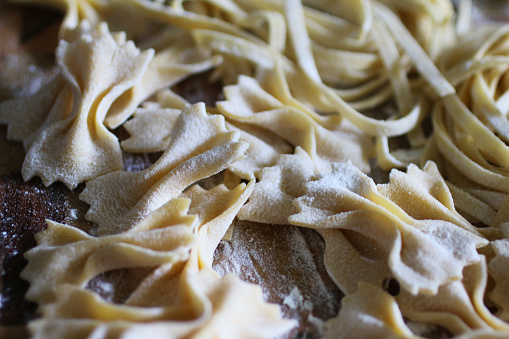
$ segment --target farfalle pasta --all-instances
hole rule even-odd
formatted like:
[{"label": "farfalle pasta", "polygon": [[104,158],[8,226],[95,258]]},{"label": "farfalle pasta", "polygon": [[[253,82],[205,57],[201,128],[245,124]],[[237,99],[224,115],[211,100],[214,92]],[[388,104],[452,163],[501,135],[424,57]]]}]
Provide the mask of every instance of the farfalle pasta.
[{"label": "farfalle pasta", "polygon": [[[490,334],[506,333],[509,327],[490,312],[484,304],[483,299],[487,276],[485,260],[483,256],[473,261],[465,263],[458,278],[450,278],[442,281],[434,292],[422,290],[416,291],[408,288],[395,271],[403,268],[382,243],[390,239],[387,225],[383,224],[381,216],[376,214],[372,216],[365,209],[362,214],[349,212],[352,216],[340,218],[337,211],[333,211],[331,206],[325,210],[303,206],[304,196],[299,203],[302,212],[289,218],[290,222],[316,227],[326,242],[325,261],[326,267],[336,283],[347,296],[359,294],[358,282],[364,282],[377,286],[381,295],[385,293],[381,289],[385,282],[394,278],[398,285],[397,291],[388,291],[396,296],[392,307],[398,307],[395,314],[401,314],[412,321],[438,325],[457,335],[466,334],[473,330],[487,330]],[[461,233],[469,237],[466,231],[455,225],[460,234],[448,231],[451,236],[447,242],[437,243],[433,246],[451,246]],[[434,275],[439,272],[438,266],[443,265],[449,260],[458,260],[441,255],[433,261]],[[343,316],[340,311],[339,317],[329,323],[331,333],[336,333],[345,327],[333,328],[340,325]],[[404,273],[405,277],[420,280],[419,275],[425,272],[417,270],[414,274]],[[404,248],[416,248],[415,244],[411,246],[409,241],[403,239],[408,233],[403,232],[402,237]],[[428,242],[427,249],[419,252],[419,258],[423,259],[432,244]],[[416,258],[407,262],[415,268],[420,267]],[[344,221],[348,228],[338,232],[337,226]],[[395,323],[388,323],[396,333],[401,333],[401,327],[394,328]],[[375,233],[375,227],[387,228],[384,232]],[[478,246],[484,246],[487,242],[478,237]],[[412,257],[401,252],[403,261]],[[439,247],[433,247],[434,255],[440,252]],[[385,312],[377,315],[381,318],[387,316]],[[443,272],[452,273],[451,266]],[[358,187],[362,181],[350,187]],[[346,264],[342,258],[349,258]],[[475,250],[470,253],[477,257]],[[312,204],[321,205],[319,201]],[[467,242],[460,241],[464,246]],[[377,219],[375,223],[369,221]]]},{"label": "farfalle pasta", "polygon": [[[33,102],[28,102],[25,98],[3,103],[0,108],[0,121],[9,124],[9,139],[23,141],[27,154],[23,168],[23,175],[26,180],[39,175],[47,185],[60,180],[72,189],[80,183],[114,171],[122,169],[122,158],[120,146],[116,137],[105,127],[116,128],[129,118],[140,104],[160,89],[173,85],[189,75],[206,70],[221,62],[220,57],[209,55],[195,46],[189,38],[179,32],[165,36],[164,42],[169,45],[156,53],[151,49],[142,52],[125,39],[125,34],[111,34],[105,24],[93,28],[86,21],[73,32],[67,31],[56,52],[61,74],[32,97]],[[19,113],[29,111],[29,118]],[[107,58],[107,54],[117,57]],[[89,120],[96,121],[92,125]]]},{"label": "farfalle pasta", "polygon": [[[260,288],[243,282],[234,276],[219,277],[208,265],[200,268],[199,257],[215,248],[212,233],[217,233],[220,239],[228,227],[232,217],[227,215],[234,208],[217,200],[236,200],[235,196],[229,197],[220,190],[212,193],[216,215],[206,215],[201,211],[196,215],[187,215],[193,198],[203,203],[200,198],[208,193],[197,191],[188,198],[179,198],[170,201],[127,232],[98,238],[90,236],[69,226],[50,222],[47,230],[38,235],[38,245],[27,254],[30,264],[24,271],[24,276],[32,285],[27,297],[39,303],[44,318],[30,324],[35,338],[55,337],[68,337],[111,336],[136,337],[142,333],[161,338],[169,336],[180,338],[195,337],[270,337],[286,331],[294,325],[292,321],[282,320],[277,306],[267,304],[262,300]],[[147,276],[124,302],[120,304],[105,300],[95,293],[85,288],[88,280],[101,273],[116,268],[155,266],[155,270]],[[238,312],[238,306],[246,304],[257,305],[248,312]],[[169,287],[173,292],[170,296],[167,292]],[[239,298],[246,300],[239,304]]]},{"label": "farfalle pasta", "polygon": [[[40,121],[40,125],[27,126],[26,118],[21,112],[27,110],[25,100],[17,100],[1,104],[2,120],[8,123],[11,129],[22,130],[13,133],[21,138],[29,137],[24,143],[28,148],[22,172],[26,181],[36,175],[41,177],[47,186],[57,180],[64,182],[70,188],[75,188],[79,183],[122,168],[121,149],[116,137],[102,124],[111,104],[141,77],[153,55],[153,51],[142,52],[131,42],[127,42],[124,35],[111,35],[105,23],[91,28],[85,21],[73,34],[69,34],[71,41],[61,40],[56,52],[57,61],[64,81],[54,80],[56,84],[61,83],[60,91],[43,89],[42,98],[44,107],[49,111],[34,111],[42,116],[35,117],[35,121]],[[27,129],[36,130],[35,135],[21,136],[21,131]]]},{"label": "farfalle pasta", "polygon": [[[98,234],[105,234],[117,233],[128,229],[172,198],[178,197],[185,188],[201,179],[214,175],[241,158],[248,147],[247,143],[238,141],[239,137],[237,133],[227,131],[222,116],[207,114],[203,103],[198,103],[188,108],[181,113],[173,129],[170,145],[154,165],[147,169],[136,173],[124,171],[117,171],[88,182],[86,188],[80,195],[80,199],[89,203],[91,207],[87,214],[88,219],[99,224]],[[189,131],[197,135],[189,137]]]},{"label": "farfalle pasta", "polygon": [[[137,109],[132,118],[123,125],[131,136],[121,143],[123,149],[133,152],[149,152],[164,151],[171,142],[171,132],[182,109],[189,105],[189,102],[180,100],[167,102],[168,97],[162,93],[157,102],[151,102],[149,106]],[[249,144],[245,158],[231,164],[230,169],[241,177],[250,180],[258,176],[260,171],[265,167],[273,165],[280,155],[291,152],[292,148],[284,139],[262,128],[237,122],[226,121],[225,125],[228,130],[233,131],[239,134],[239,140]]]},{"label": "farfalle pasta", "polygon": [[[329,275],[345,296],[339,314],[325,322],[325,337],[426,337],[420,327],[463,338],[502,337],[509,333],[507,283],[508,157],[507,26],[489,26],[471,31],[469,20],[470,1],[463,1],[455,8],[449,0],[361,0],[357,1],[299,0],[120,1],[61,0],[48,3],[64,11],[56,57],[60,74],[33,95],[0,103],[0,122],[8,125],[8,139],[22,141],[27,153],[22,173],[26,180],[38,175],[46,185],[62,180],[72,190],[85,181],[80,199],[90,205],[86,218],[94,223],[94,236],[73,227],[48,221],[48,228],[37,236],[38,245],[26,254],[29,263],[22,276],[32,284],[26,298],[38,303],[41,316],[28,325],[35,338],[60,337],[193,337],[258,338],[286,335],[297,324],[281,317],[279,307],[266,303],[260,289],[232,275],[219,276],[213,269],[214,253],[222,239],[230,239],[237,219],[278,227],[291,225],[315,229],[325,242],[324,262]],[[90,282],[109,271],[136,268],[149,269],[125,299],[115,302],[102,297]],[[187,77],[204,72],[222,87],[206,105],[201,98],[181,97],[174,86]],[[136,172],[122,171],[122,152],[163,153],[149,168]],[[390,180],[385,184],[373,180],[382,169]],[[119,127],[130,135],[120,142],[117,138]]]},{"label": "farfalle pasta", "polygon": [[171,31],[163,36],[153,47],[165,46],[156,52],[153,59],[149,64],[146,71],[137,83],[114,102],[105,119],[105,125],[112,129],[118,127],[129,118],[140,104],[161,89],[169,87],[174,85],[186,77],[196,73],[200,73],[216,66],[222,62],[220,56],[211,56],[210,52],[198,48],[193,42],[190,36],[184,32],[178,31],[175,32]]}]

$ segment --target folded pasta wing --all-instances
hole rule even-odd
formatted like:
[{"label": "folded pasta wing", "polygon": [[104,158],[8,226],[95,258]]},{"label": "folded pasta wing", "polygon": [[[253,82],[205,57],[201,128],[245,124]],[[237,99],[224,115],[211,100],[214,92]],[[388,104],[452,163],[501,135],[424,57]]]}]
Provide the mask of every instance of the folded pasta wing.
[{"label": "folded pasta wing", "polygon": [[436,324],[446,328],[455,335],[463,334],[467,336],[471,330],[483,330],[495,336],[499,333],[507,333],[509,329],[508,325],[493,315],[484,304],[484,295],[487,282],[486,262],[483,255],[478,263],[465,267],[463,280],[451,282],[440,287],[436,295],[428,295],[422,294],[415,296],[403,291],[396,298],[403,315],[415,321]]},{"label": "folded pasta wing", "polygon": [[129,133],[131,137],[121,142],[122,148],[130,152],[139,153],[143,153],[163,151],[167,148],[170,142],[171,132],[176,121],[182,110],[167,108],[154,107],[152,108],[138,108],[134,113],[131,119],[124,123],[124,127]]},{"label": "folded pasta wing", "polygon": [[191,75],[205,71],[221,63],[222,59],[218,56],[213,56],[205,50],[200,49],[194,45],[191,37],[185,32],[179,30],[178,33],[167,42],[169,46],[162,50],[157,52],[154,57],[148,65],[146,71],[137,83],[119,97],[112,105],[105,119],[105,125],[112,129],[117,127],[129,118],[140,104],[159,90],[174,85],[183,79]]},{"label": "folded pasta wing", "polygon": [[239,140],[247,142],[250,146],[246,153],[246,158],[233,164],[229,169],[241,178],[249,180],[259,177],[262,170],[266,167],[274,165],[281,154],[291,153],[292,147],[286,141],[275,134],[248,124],[231,123],[227,123],[227,129],[239,132],[240,136]]},{"label": "folded pasta wing", "polygon": [[[229,275],[221,278],[211,268],[213,252],[234,217],[251,192],[253,184],[242,184],[229,191],[223,184],[207,191],[196,185],[189,189],[181,198],[173,199],[145,218],[128,232],[96,238],[69,226],[48,222],[49,228],[37,235],[38,246],[27,253],[29,264],[23,273],[23,277],[33,283],[27,296],[40,304],[41,319],[31,322],[29,326],[34,338],[55,337],[111,337],[137,338],[141,335],[149,335],[155,338],[239,338],[270,338],[281,335],[296,325],[295,321],[281,319],[279,306],[266,303],[263,299],[260,287],[242,282],[237,276]],[[124,302],[117,303],[101,298],[97,292],[85,289],[88,281],[98,275],[113,269],[146,266],[157,267],[136,288]]]},{"label": "folded pasta wing", "polygon": [[299,147],[297,147],[294,155],[280,155],[274,166],[263,169],[260,177],[260,181],[256,184],[247,204],[240,209],[238,216],[239,220],[246,220],[270,224],[289,224],[288,219],[289,216],[298,212],[293,204],[293,200],[298,197],[302,196],[304,192],[303,184],[315,177],[316,171],[315,166],[308,154]]},{"label": "folded pasta wing", "polygon": [[412,332],[406,325],[398,306],[394,298],[380,288],[364,282],[360,282],[357,292],[351,295],[345,297],[342,301],[342,306],[338,317],[331,319],[326,322],[326,338],[351,338],[355,337],[370,338],[410,338],[415,337]]},{"label": "folded pasta wing", "polygon": [[509,273],[507,269],[507,265],[509,261],[509,241],[506,239],[502,240],[496,240],[491,243],[496,255],[489,263],[488,267],[490,276],[495,280],[495,287],[489,294],[490,299],[500,308],[498,313],[499,317],[505,321],[509,321],[509,293],[505,282],[507,281]]},{"label": "folded pasta wing", "polygon": [[[440,286],[451,281],[461,279],[463,268],[480,260],[476,249],[487,244],[486,240],[450,222],[441,220],[440,216],[436,219],[416,220],[406,213],[394,202],[380,194],[373,181],[350,164],[337,164],[332,172],[306,184],[306,195],[296,200],[296,205],[300,212],[288,219],[293,224],[316,228],[332,228],[360,235],[362,239],[369,240],[365,246],[374,243],[376,248],[380,248],[381,255],[378,259],[386,262],[395,278],[397,278],[401,285],[412,294],[422,293],[435,294]],[[417,195],[413,199],[420,199]],[[430,262],[435,263],[431,267]]]},{"label": "folded pasta wing", "polygon": [[[462,280],[457,280],[440,285],[436,294],[423,293],[413,294],[399,284],[384,256],[385,250],[372,240],[356,233],[341,231],[334,229],[317,229],[326,242],[326,250],[324,256],[326,267],[333,280],[346,295],[347,301],[350,296],[361,296],[360,289],[362,284],[368,284],[385,288],[385,282],[394,280],[397,287],[395,291],[388,291],[394,293],[399,313],[413,321],[442,326],[454,334],[462,334],[475,329],[485,329],[493,333],[507,330],[507,325],[491,314],[484,304],[484,292],[486,285],[486,267],[483,256],[478,263],[465,267]],[[330,321],[331,333],[335,333],[334,328],[340,329],[338,325],[342,317],[341,310],[338,318]]]},{"label": "folded pasta wing", "polygon": [[[195,270],[190,266],[180,270],[173,269],[169,264],[158,269],[142,283],[125,304],[115,304],[103,300],[92,292],[79,289],[70,285],[62,286],[56,302],[42,309],[45,317],[30,324],[30,329],[35,338],[54,337],[82,338],[89,337],[110,337],[137,338],[148,335],[152,338],[235,338],[272,338],[283,334],[296,325],[294,321],[282,319],[278,306],[266,303],[263,299],[260,287],[243,282],[231,274],[220,279],[211,269]],[[168,288],[173,288],[172,293],[168,294]]]},{"label": "folded pasta wing", "polygon": [[[151,50],[143,52],[136,48],[132,42],[126,42],[124,34],[111,35],[105,23],[92,28],[84,21],[76,30],[68,33],[68,40],[61,40],[56,52],[57,62],[65,84],[55,98],[49,112],[44,112],[40,109],[28,113],[29,123],[23,130],[29,127],[37,131],[35,135],[28,133],[23,142],[28,148],[22,171],[25,181],[35,176],[40,176],[44,184],[48,185],[58,180],[63,182],[71,189],[76,187],[79,183],[122,168],[122,159],[120,147],[117,138],[102,125],[107,112],[113,102],[140,79],[153,55]],[[47,107],[50,101],[49,97],[56,93],[50,88],[45,88],[40,95],[44,97],[42,106]],[[23,111],[11,111],[11,115],[22,115]],[[59,79],[52,85],[58,87]]]},{"label": "folded pasta wing", "polygon": [[[51,122],[54,118],[48,118],[52,110],[61,112],[59,114],[64,114],[63,118],[66,118],[69,113],[69,109],[64,105],[61,109],[61,104],[56,101],[63,101],[62,104],[69,106],[70,102],[68,97],[71,93],[62,93],[65,82],[64,78],[58,75],[35,93],[27,97],[14,98],[0,103],[0,123],[8,124],[7,136],[8,140],[21,141],[26,151],[28,150],[41,128]],[[58,113],[54,111],[53,116]]]},{"label": "folded pasta wing", "polygon": [[[169,146],[171,138],[171,132],[181,111],[178,109],[161,107],[166,105],[158,103],[152,106],[137,109],[132,118],[123,125],[132,137],[121,142],[122,148],[131,152],[148,152],[163,151]],[[227,129],[239,133],[239,141],[246,141],[250,146],[246,153],[246,157],[238,161],[230,166],[230,170],[242,178],[247,179],[251,179],[259,175],[259,172],[265,167],[273,165],[280,154],[290,152],[291,148],[284,140],[280,140],[276,135],[267,133],[266,130],[257,129],[251,126],[226,122]],[[169,99],[165,96],[165,102]]]},{"label": "folded pasta wing", "polygon": [[[368,138],[352,125],[346,121],[338,122],[337,117],[329,117],[311,116],[306,112],[291,106],[285,105],[263,89],[255,80],[246,76],[240,76],[238,84],[224,88],[227,101],[218,102],[217,107],[228,119],[261,127],[270,131],[286,140],[295,147],[299,146],[307,152],[316,164],[317,168],[321,172],[329,171],[333,162],[351,161],[364,171],[369,171],[368,158],[373,150]],[[333,123],[330,121],[335,119],[336,123],[333,128],[328,126]]]},{"label": "folded pasta wing", "polygon": [[190,198],[192,203],[188,212],[195,215],[200,219],[200,225],[197,232],[198,238],[198,258],[200,268],[205,267],[212,268],[213,256],[217,246],[231,225],[239,210],[244,204],[252,192],[255,185],[253,180],[247,185],[242,183],[230,191],[223,183],[209,190],[202,189],[199,185],[194,185],[180,196]]},{"label": "folded pasta wing", "polygon": [[171,199],[178,197],[184,189],[199,180],[217,173],[241,158],[248,147],[246,143],[237,141],[239,137],[237,133],[227,131],[222,117],[217,115],[207,115],[204,104],[200,103],[185,109],[179,117],[172,131],[170,145],[158,161],[146,170],[134,173],[122,171],[115,172],[98,178],[87,183],[85,190],[80,195],[80,199],[91,205],[86,218],[99,224],[99,234],[116,233],[130,228],[140,221],[151,212],[155,210]]},{"label": "folded pasta wing", "polygon": [[39,245],[29,251],[25,255],[29,263],[22,273],[22,277],[32,283],[26,297],[43,305],[56,301],[58,297],[60,285],[69,284],[83,289],[91,279],[101,273],[118,268],[149,266],[157,266],[168,263],[175,264],[188,259],[190,250],[195,241],[192,220],[190,225],[174,226],[136,232],[132,232],[98,238],[90,236],[70,226],[48,221],[48,228],[37,236]]}]

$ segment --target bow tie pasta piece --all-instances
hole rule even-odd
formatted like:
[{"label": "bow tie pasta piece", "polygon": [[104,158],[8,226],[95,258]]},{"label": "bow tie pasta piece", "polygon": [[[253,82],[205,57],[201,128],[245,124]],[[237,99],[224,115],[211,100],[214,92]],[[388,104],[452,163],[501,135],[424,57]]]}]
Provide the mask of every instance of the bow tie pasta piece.
[{"label": "bow tie pasta piece", "polygon": [[325,323],[326,331],[325,338],[351,338],[355,337],[370,338],[412,338],[416,337],[406,325],[396,302],[392,296],[385,292],[380,288],[364,282],[360,282],[357,292],[344,298],[339,316],[329,320]]},{"label": "bow tie pasta piece", "polygon": [[[264,90],[260,86],[252,77],[241,76],[237,85],[225,87],[225,95],[227,100],[216,103],[219,109],[227,118],[244,123],[254,125],[268,130],[282,137],[295,147],[299,146],[310,155],[320,172],[324,172],[330,170],[331,163],[339,161],[351,161],[364,171],[369,171],[368,158],[371,154],[371,144],[368,138],[346,121],[334,128],[329,129],[322,126],[306,113],[293,107],[285,105]],[[322,121],[327,125],[327,119],[322,117]]]},{"label": "bow tie pasta piece", "polygon": [[[486,240],[452,223],[439,219],[415,220],[394,202],[380,194],[372,180],[350,164],[335,164],[332,173],[323,175],[316,181],[311,181],[306,184],[306,195],[295,200],[299,213],[288,218],[291,224],[315,228],[332,228],[357,233],[373,242],[386,253],[391,271],[405,289],[413,294],[422,293],[435,294],[440,286],[451,281],[461,279],[463,268],[480,260],[476,248],[487,245]],[[430,262],[434,263],[431,267]]]},{"label": "bow tie pasta piece", "polygon": [[485,257],[481,255],[481,260],[473,265],[465,267],[463,280],[452,282],[442,286],[436,295],[432,296],[423,294],[415,296],[403,291],[396,298],[403,315],[415,321],[436,324],[448,329],[452,333],[456,335],[464,335],[468,337],[469,332],[473,330],[485,331],[496,337],[502,334],[507,336],[509,332],[509,326],[492,314],[484,304],[484,297],[487,281],[487,270]]},{"label": "bow tie pasta piece", "polygon": [[[27,123],[16,123],[15,134],[19,138],[21,132],[31,129],[23,138],[27,151],[22,171],[24,179],[28,180],[34,176],[40,176],[45,185],[49,185],[55,181],[62,181],[71,189],[76,187],[79,183],[122,168],[122,157],[117,138],[104,127],[103,121],[109,108],[114,101],[140,79],[153,55],[151,50],[143,52],[136,48],[133,43],[125,41],[125,35],[119,34],[111,35],[105,23],[92,28],[84,21],[76,30],[68,33],[65,40],[61,40],[56,52],[57,61],[61,74],[55,81],[33,96],[42,106],[33,111],[28,111]],[[2,112],[17,120],[21,119],[31,104],[15,105],[16,110]],[[50,111],[42,111],[48,107]]]},{"label": "bow tie pasta piece", "polygon": [[[29,327],[35,338],[54,337],[87,337],[91,335],[133,337],[145,336],[187,338],[217,337],[234,338],[240,337],[269,338],[283,334],[295,326],[295,322],[281,319],[279,307],[264,302],[260,287],[245,283],[233,275],[220,278],[210,267],[214,249],[236,214],[251,192],[253,184],[242,184],[231,191],[220,185],[207,192],[196,185],[184,194],[190,197],[173,199],[151,214],[130,230],[119,234],[95,238],[69,226],[48,221],[48,228],[37,235],[38,246],[26,254],[29,263],[22,276],[31,282],[28,298],[38,302],[43,317],[30,323]],[[116,303],[103,299],[94,291],[85,289],[86,283],[96,276],[114,268],[156,266],[155,270],[144,279],[123,303]]]},{"label": "bow tie pasta piece", "polygon": [[[420,293],[415,295],[403,288],[399,288],[389,293],[394,293],[396,301],[402,315],[412,321],[425,323],[431,326],[438,325],[455,334],[462,334],[475,329],[489,329],[490,333],[496,333],[509,330],[507,326],[491,314],[483,303],[484,291],[486,284],[486,270],[483,256],[481,262],[465,267],[462,280],[456,280],[440,286],[436,294]],[[386,250],[374,241],[359,233],[321,227],[318,231],[326,242],[326,250],[324,256],[326,267],[333,280],[347,296],[361,295],[359,291],[360,285],[368,283],[374,286],[385,287],[384,283],[395,278],[390,268]],[[344,310],[340,310],[339,317],[331,321],[331,326],[337,326]]]},{"label": "bow tie pasta piece", "polygon": [[263,169],[260,177],[260,181],[256,184],[247,204],[239,211],[238,219],[270,224],[289,224],[288,219],[289,216],[297,213],[297,209],[293,205],[293,200],[305,194],[303,184],[311,179],[315,178],[316,172],[315,166],[308,154],[299,147],[297,147],[294,155],[281,155],[274,166]]},{"label": "bow tie pasta piece", "polygon": [[[35,338],[62,337],[84,338],[97,336],[104,337],[138,338],[148,336],[153,338],[275,338],[287,332],[296,325],[294,321],[282,319],[278,306],[266,303],[263,299],[260,287],[246,283],[231,274],[221,278],[210,269],[195,270],[192,265],[187,265],[184,269],[176,270],[170,265],[164,265],[146,278],[125,304],[114,304],[101,299],[92,293],[69,285],[63,286],[56,302],[43,309],[44,318],[30,322],[30,329]],[[169,288],[174,293],[167,293]]]},{"label": "bow tie pasta piece", "polygon": [[[163,151],[169,146],[171,138],[171,132],[181,111],[179,109],[163,108],[157,104],[153,107],[138,108],[132,118],[123,125],[130,134],[131,137],[121,142],[122,148],[131,152],[150,152]],[[286,142],[275,135],[264,130],[252,126],[240,124],[233,124],[226,121],[226,129],[239,133],[239,141],[247,142],[250,146],[246,153],[245,158],[236,162],[230,166],[230,170],[237,175],[242,178],[250,180],[256,177],[263,168],[273,165],[280,154],[291,152],[292,148]]]},{"label": "bow tie pasta piece", "polygon": [[[73,95],[67,79],[60,74],[47,84],[33,94],[27,97],[20,97],[5,101],[0,104],[0,122],[8,125],[8,140],[22,141],[27,152],[37,136],[49,126],[62,120],[69,118],[73,107]],[[89,40],[98,39],[105,33],[105,27],[98,29],[91,29],[89,22],[83,21],[80,26],[74,30],[66,31],[64,42],[73,43],[80,39],[86,35]],[[118,33],[111,35],[119,45],[125,43],[124,35]]]},{"label": "bow tie pasta piece", "polygon": [[86,188],[80,195],[80,199],[91,205],[86,218],[99,224],[99,234],[105,234],[116,233],[130,228],[150,213],[158,208],[171,199],[179,196],[185,188],[196,182],[219,172],[238,160],[242,158],[249,145],[244,142],[238,142],[239,136],[236,132],[227,132],[223,116],[206,114],[204,103],[198,103],[184,110],[180,115],[172,131],[170,145],[160,158],[150,168],[136,173],[117,171],[88,182]]},{"label": "bow tie pasta piece", "polygon": [[70,226],[48,221],[48,229],[37,235],[38,246],[26,253],[29,263],[22,273],[23,278],[32,283],[26,297],[41,304],[47,304],[53,302],[58,297],[60,285],[71,284],[83,289],[91,279],[101,273],[118,268],[148,266],[158,266],[164,263],[169,263],[173,265],[188,259],[190,250],[196,239],[193,233],[193,223],[197,220],[189,219],[187,225],[167,227],[137,232],[133,232],[97,238],[89,235]]}]

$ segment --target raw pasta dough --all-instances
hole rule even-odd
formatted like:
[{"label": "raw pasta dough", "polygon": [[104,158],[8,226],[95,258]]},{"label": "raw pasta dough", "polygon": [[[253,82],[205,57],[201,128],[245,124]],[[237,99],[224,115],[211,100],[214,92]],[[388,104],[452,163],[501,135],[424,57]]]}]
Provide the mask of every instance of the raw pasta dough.
[{"label": "raw pasta dough", "polygon": [[[230,276],[218,277],[211,268],[214,250],[236,217],[269,225],[290,224],[316,229],[327,244],[324,259],[330,276],[346,296],[339,315],[326,323],[327,336],[419,337],[412,325],[439,326],[450,334],[466,337],[503,336],[508,334],[506,282],[508,163],[507,27],[489,27],[470,32],[465,2],[457,19],[451,1],[411,0],[308,1],[228,0],[155,2],[144,0],[108,1],[81,0],[51,2],[66,12],[60,33],[62,41],[57,53],[62,74],[30,98],[1,103],[0,121],[9,124],[9,138],[22,141],[28,151],[24,178],[39,175],[47,185],[58,179],[71,188],[86,180],[81,199],[91,205],[86,217],[97,224],[97,238],[68,226],[51,223],[38,237],[38,246],[26,254],[30,264],[23,274],[32,284],[28,297],[40,303],[43,317],[29,325],[36,337],[116,337],[121,336],[272,337],[288,331],[295,323],[281,319],[277,307],[263,302],[259,289]],[[65,143],[49,132],[64,121],[80,130],[91,144],[108,145],[112,155],[79,160],[79,152],[59,163],[36,169],[33,157],[45,155],[37,146],[57,144],[70,151],[78,138]],[[112,304],[86,288],[87,282],[109,269],[141,266],[155,267],[122,305]],[[211,77],[226,86],[213,108],[181,98],[168,88],[187,75],[211,69]],[[124,149],[139,152],[164,151],[152,167],[136,173],[122,171],[119,142],[105,127],[115,128],[123,124],[131,136],[121,144]],[[103,74],[102,55],[126,52],[125,62]],[[377,184],[367,175],[376,165],[391,171],[389,183]],[[207,190],[196,183],[219,173],[223,182]],[[31,110],[27,120],[11,112],[12,106],[19,111]],[[383,290],[387,280],[398,287],[398,292]],[[89,51],[90,58],[75,58],[76,51]],[[124,33],[109,33],[103,21]],[[87,307],[79,310],[72,301],[81,300]],[[492,314],[483,299],[499,308]],[[238,311],[248,302],[249,315]],[[396,138],[404,147],[391,149]],[[95,86],[80,81],[94,79]],[[89,172],[82,164],[92,164]]]}]

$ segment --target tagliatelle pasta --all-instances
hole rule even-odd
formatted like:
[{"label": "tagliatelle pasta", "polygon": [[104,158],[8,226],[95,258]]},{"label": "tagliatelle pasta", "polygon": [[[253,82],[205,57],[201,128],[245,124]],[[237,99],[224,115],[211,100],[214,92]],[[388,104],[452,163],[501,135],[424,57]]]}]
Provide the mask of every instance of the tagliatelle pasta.
[{"label": "tagliatelle pasta", "polygon": [[[470,30],[468,1],[456,10],[449,0],[369,0],[347,1],[315,0],[209,0],[205,1],[93,0],[60,0],[49,3],[65,12],[56,54],[60,74],[33,95],[0,103],[0,122],[8,124],[8,139],[22,141],[27,153],[23,170],[24,179],[39,175],[46,185],[60,180],[72,189],[85,182],[80,199],[91,205],[85,218],[94,223],[94,236],[70,226],[48,221],[48,228],[37,236],[37,246],[25,254],[29,263],[22,276],[32,284],[26,298],[38,303],[41,316],[28,325],[34,337],[121,337],[270,338],[288,334],[296,322],[282,318],[278,306],[268,304],[260,289],[232,275],[219,276],[213,269],[214,253],[222,239],[231,240],[236,222],[249,221],[281,228],[293,226],[315,229],[325,242],[324,263],[333,282],[345,296],[339,313],[325,322],[325,337],[427,337],[426,330],[463,338],[508,336],[507,256],[509,115],[508,26],[490,26]],[[116,269],[148,268],[143,280],[121,301],[114,302],[101,296],[91,282]],[[222,87],[206,104],[197,98],[180,97],[175,87],[183,78],[203,72]],[[136,173],[122,170],[122,151],[162,154],[153,165]],[[130,136],[120,142],[111,129],[124,128]],[[383,169],[389,182],[372,180]],[[293,306],[286,297],[279,304]]]},{"label": "tagliatelle pasta", "polygon": [[236,121],[262,127],[282,137],[294,146],[300,146],[312,157],[319,171],[328,171],[332,162],[351,160],[360,168],[367,171],[367,159],[371,153],[368,141],[353,128],[348,129],[348,124],[337,124],[335,129],[325,129],[322,125],[333,125],[334,117],[325,118],[317,117],[321,123],[316,122],[305,113],[284,105],[265,91],[251,78],[241,77],[238,85],[225,88],[225,94],[227,101],[218,102],[218,108],[225,116]]}]

